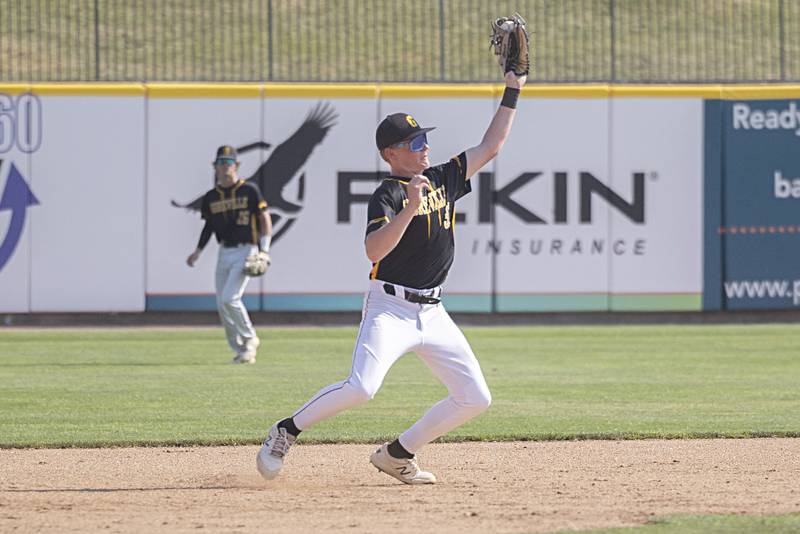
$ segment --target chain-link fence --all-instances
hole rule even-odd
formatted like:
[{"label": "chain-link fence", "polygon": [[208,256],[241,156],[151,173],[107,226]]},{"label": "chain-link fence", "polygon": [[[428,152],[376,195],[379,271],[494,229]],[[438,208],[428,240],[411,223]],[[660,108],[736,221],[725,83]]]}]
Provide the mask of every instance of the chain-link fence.
[{"label": "chain-link fence", "polygon": [[460,82],[499,81],[500,74],[489,49],[490,20],[518,11],[528,20],[535,62],[531,82],[769,82],[800,81],[800,0],[367,0],[0,0],[0,81],[139,81]]}]

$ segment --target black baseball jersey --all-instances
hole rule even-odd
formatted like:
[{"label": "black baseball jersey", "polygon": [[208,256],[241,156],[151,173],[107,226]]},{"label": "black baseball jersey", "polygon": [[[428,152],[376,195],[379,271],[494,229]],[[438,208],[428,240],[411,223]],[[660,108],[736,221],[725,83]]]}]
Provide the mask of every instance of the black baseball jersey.
[{"label": "black baseball jersey", "polygon": [[207,192],[202,199],[201,214],[206,221],[206,227],[211,227],[219,243],[225,246],[236,246],[242,244],[257,244],[259,235],[257,217],[259,213],[266,210],[267,206],[259,190],[255,185],[240,180],[233,185],[226,188],[219,185]]},{"label": "black baseball jersey", "polygon": [[[377,279],[417,289],[426,289],[438,286],[443,283],[452,264],[454,256],[455,201],[471,191],[470,182],[466,180],[466,154],[462,152],[446,163],[426,169],[423,173],[431,182],[432,190],[426,192],[418,211],[412,219],[396,247],[380,261],[374,264],[370,274],[370,279]],[[389,223],[408,203],[405,185],[409,184],[409,179],[388,176],[371,196],[368,207],[367,235]]]}]

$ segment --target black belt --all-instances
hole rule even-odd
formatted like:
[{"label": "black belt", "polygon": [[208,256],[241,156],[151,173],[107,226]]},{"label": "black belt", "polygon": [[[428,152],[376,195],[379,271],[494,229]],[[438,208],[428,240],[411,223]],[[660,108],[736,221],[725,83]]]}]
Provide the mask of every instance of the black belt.
[{"label": "black belt", "polygon": [[251,245],[251,243],[247,242],[227,242],[223,241],[221,245],[225,248],[236,248],[240,246],[247,245]]},{"label": "black belt", "polygon": [[[431,297],[422,295],[405,290],[404,290],[403,298],[410,302],[420,304],[436,304],[440,303],[441,299],[436,297]],[[382,286],[386,294],[396,296],[395,286],[391,284],[387,283]]]}]

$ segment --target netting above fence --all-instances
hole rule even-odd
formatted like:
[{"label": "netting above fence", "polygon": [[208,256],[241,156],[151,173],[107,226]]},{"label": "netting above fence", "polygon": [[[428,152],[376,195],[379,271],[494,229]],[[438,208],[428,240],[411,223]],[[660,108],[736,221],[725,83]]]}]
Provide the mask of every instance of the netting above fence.
[{"label": "netting above fence", "polygon": [[402,0],[0,0],[0,81],[126,81],[467,82],[498,81],[501,75],[489,49],[490,21],[518,10],[527,20],[532,34],[535,63],[531,82],[800,82],[800,2],[791,0]]}]

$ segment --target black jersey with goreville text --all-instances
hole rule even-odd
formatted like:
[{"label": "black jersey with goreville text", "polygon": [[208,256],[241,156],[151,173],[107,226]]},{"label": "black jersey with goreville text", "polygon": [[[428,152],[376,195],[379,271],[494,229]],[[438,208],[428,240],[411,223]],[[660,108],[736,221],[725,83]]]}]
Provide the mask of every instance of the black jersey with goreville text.
[{"label": "black jersey with goreville text", "polygon": [[240,180],[231,186],[226,188],[219,185],[207,192],[203,198],[201,209],[201,216],[211,225],[218,242],[224,246],[230,247],[242,244],[257,244],[259,235],[257,220],[257,215],[266,209],[266,203],[263,199],[261,193],[255,185]]},{"label": "black jersey with goreville text", "polygon": [[[396,247],[380,261],[374,264],[370,274],[370,278],[419,289],[433,288],[443,283],[453,262],[455,244],[454,239],[455,201],[471,191],[470,183],[466,179],[466,154],[463,152],[446,163],[426,169],[423,173],[431,182],[432,190],[426,191],[419,208]],[[367,235],[389,223],[408,203],[405,185],[409,183],[409,179],[388,176],[371,196],[368,207]]]}]

